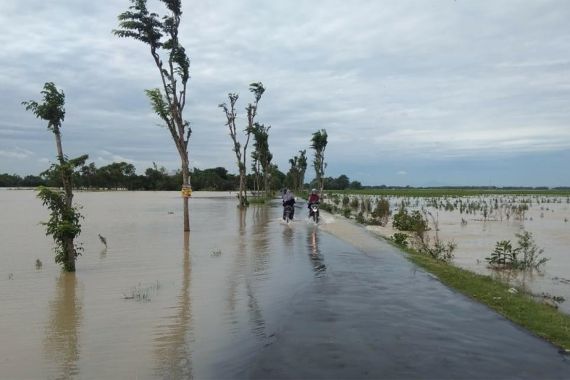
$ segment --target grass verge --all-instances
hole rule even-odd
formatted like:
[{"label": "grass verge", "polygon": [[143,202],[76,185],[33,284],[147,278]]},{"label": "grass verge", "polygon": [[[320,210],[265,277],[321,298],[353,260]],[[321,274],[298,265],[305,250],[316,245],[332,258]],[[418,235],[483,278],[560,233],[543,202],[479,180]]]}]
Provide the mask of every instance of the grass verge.
[{"label": "grass verge", "polygon": [[561,348],[562,352],[570,353],[570,316],[562,313],[552,307],[535,301],[530,295],[520,292],[514,294],[509,292],[510,286],[488,276],[480,275],[434,259],[410,249],[399,246],[387,239],[391,244],[404,251],[412,262],[438,277],[442,283],[486,305],[508,319]]}]

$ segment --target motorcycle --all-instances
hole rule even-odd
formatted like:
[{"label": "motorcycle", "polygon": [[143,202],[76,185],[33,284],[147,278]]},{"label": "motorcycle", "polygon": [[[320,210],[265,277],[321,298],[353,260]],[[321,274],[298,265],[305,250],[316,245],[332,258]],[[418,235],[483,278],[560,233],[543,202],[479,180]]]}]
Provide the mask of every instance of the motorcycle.
[{"label": "motorcycle", "polygon": [[319,219],[319,204],[317,203],[312,203],[309,208],[309,218],[313,218],[314,223],[318,223]]},{"label": "motorcycle", "polygon": [[283,218],[288,224],[293,218],[293,206],[291,205],[285,205],[284,208],[283,214]]}]

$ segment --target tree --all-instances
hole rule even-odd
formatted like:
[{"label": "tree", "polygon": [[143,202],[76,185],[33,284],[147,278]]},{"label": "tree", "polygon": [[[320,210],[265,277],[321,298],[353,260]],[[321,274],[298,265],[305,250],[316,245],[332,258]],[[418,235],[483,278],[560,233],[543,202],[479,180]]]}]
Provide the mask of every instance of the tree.
[{"label": "tree", "polygon": [[357,190],[362,189],[362,185],[361,182],[357,181],[352,181],[349,186],[350,189],[354,189]]},{"label": "tree", "polygon": [[247,149],[252,132],[254,128],[254,121],[257,114],[257,109],[259,101],[265,90],[261,82],[250,83],[250,90],[254,95],[254,103],[249,103],[246,109],[248,122],[245,131],[245,144],[241,144],[237,135],[236,117],[237,118],[236,104],[239,97],[237,93],[228,93],[229,106],[225,103],[218,104],[223,110],[227,120],[226,125],[228,126],[233,145],[233,150],[236,156],[239,172],[240,179],[238,196],[239,202],[239,207],[247,207],[248,204],[246,190],[246,178],[247,180],[246,165]]},{"label": "tree", "polygon": [[39,103],[32,100],[21,103],[26,106],[26,110],[31,111],[35,116],[48,122],[47,128],[55,134],[58,163],[52,165],[48,172],[55,173],[60,176],[63,186],[63,192],[50,189],[46,187],[40,187],[38,196],[51,212],[49,221],[42,224],[46,225],[46,235],[51,235],[56,245],[55,250],[56,256],[54,261],[63,265],[65,271],[75,272],[75,262],[81,248],[76,246],[74,240],[81,232],[80,220],[81,216],[77,208],[73,206],[72,178],[75,169],[83,165],[88,157],[84,155],[74,159],[68,159],[63,152],[61,137],[61,129],[65,114],[65,94],[59,91],[53,83],[49,82],[44,84],[43,95],[43,102]]},{"label": "tree", "polygon": [[298,177],[297,181],[298,185],[297,191],[300,191],[304,186],[304,182],[305,174],[307,167],[307,163],[306,150],[300,150],[299,152],[300,154],[297,165],[298,171]]},{"label": "tree", "polygon": [[129,163],[123,162],[114,162],[110,164],[102,167],[97,170],[97,174],[102,178],[103,182],[107,188],[112,188],[117,189],[121,188],[132,189],[132,183],[135,176],[135,169],[134,165]]},{"label": "tree", "polygon": [[263,173],[265,197],[268,198],[271,191],[270,187],[271,167],[271,161],[273,156],[269,150],[268,139],[268,133],[271,127],[272,126],[265,127],[263,124],[255,123],[252,132],[254,136],[254,152],[252,152],[252,157],[258,162],[262,169]]},{"label": "tree", "polygon": [[343,190],[349,187],[350,183],[350,180],[346,175],[342,174],[336,180],[336,189]]},{"label": "tree", "polygon": [[304,185],[304,178],[307,165],[306,150],[299,150],[300,156],[295,156],[288,160],[291,166],[287,175],[289,187],[297,191],[301,191]]},{"label": "tree", "polygon": [[253,178],[253,182],[250,188],[254,189],[252,190],[257,193],[260,189],[261,167],[261,165],[258,152],[254,150],[251,154],[252,161],[251,168]]},{"label": "tree", "polygon": [[311,141],[311,148],[314,149],[314,158],[313,165],[315,169],[316,177],[316,181],[318,184],[321,195],[324,187],[324,178],[325,170],[326,166],[324,153],[326,148],[328,135],[325,129],[323,129],[313,133]]},{"label": "tree", "polygon": [[132,4],[126,12],[121,13],[118,17],[120,29],[113,30],[114,34],[119,37],[136,39],[148,45],[155,64],[159,72],[162,84],[162,89],[157,88],[145,90],[154,111],[164,122],[171,135],[180,157],[181,163],[184,216],[184,231],[190,231],[189,218],[188,197],[191,189],[188,153],[188,143],[192,131],[189,122],[183,118],[183,111],[186,103],[187,83],[189,79],[189,71],[190,61],[186,54],[184,47],[179,43],[178,32],[182,14],[181,7],[181,0],[159,0],[167,7],[168,13],[160,19],[158,14],[149,12],[147,8],[147,0],[130,0]]}]

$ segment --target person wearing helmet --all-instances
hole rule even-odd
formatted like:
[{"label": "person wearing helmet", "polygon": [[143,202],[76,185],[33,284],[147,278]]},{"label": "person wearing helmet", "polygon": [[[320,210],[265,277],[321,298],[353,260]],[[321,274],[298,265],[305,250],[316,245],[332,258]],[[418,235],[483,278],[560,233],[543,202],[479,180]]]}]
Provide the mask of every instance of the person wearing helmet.
[{"label": "person wearing helmet", "polygon": [[293,193],[288,189],[283,189],[282,194],[283,214],[283,220],[287,219],[286,218],[285,213],[285,207],[289,205],[291,206],[291,213],[290,218],[293,219],[294,214],[294,210],[295,198]]},{"label": "person wearing helmet", "polygon": [[311,193],[308,199],[308,208],[311,209],[311,205],[314,204],[318,204],[320,200],[320,198],[316,189],[312,189],[311,192]]}]

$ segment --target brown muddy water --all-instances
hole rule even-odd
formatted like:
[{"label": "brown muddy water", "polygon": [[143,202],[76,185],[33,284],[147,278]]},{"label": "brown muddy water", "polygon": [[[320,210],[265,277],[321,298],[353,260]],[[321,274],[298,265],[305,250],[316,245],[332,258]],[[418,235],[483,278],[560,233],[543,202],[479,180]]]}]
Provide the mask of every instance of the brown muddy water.
[{"label": "brown muddy water", "polygon": [[[568,378],[570,360],[549,344],[523,330],[479,304],[451,290],[404,259],[398,251],[357,226],[325,214],[319,227],[302,217],[306,209],[296,211],[297,220],[287,226],[280,220],[281,210],[279,203],[238,211],[235,198],[220,198],[218,194],[197,194],[191,201],[191,233],[182,233],[181,204],[178,192],[79,192],[75,200],[83,206],[83,254],[78,260],[76,274],[64,274],[53,261],[52,244],[39,222],[48,216],[33,191],[0,191],[0,379],[48,379],[71,378],[91,379],[352,378],[499,379]],[[98,233],[107,238],[108,248],[99,241]]]},{"label": "brown muddy water", "polygon": [[[191,201],[191,232],[184,237],[180,212],[181,201],[177,192],[78,192],[75,197],[85,217],[80,238],[84,251],[77,261],[77,274],[65,274],[54,262],[51,242],[39,222],[47,219],[48,215],[33,191],[0,190],[0,304],[0,378],[13,379],[66,378],[76,376],[80,378],[179,378],[191,374],[199,378],[206,378],[213,363],[228,363],[228,359],[251,354],[266,335],[265,313],[279,312],[281,299],[287,300],[303,281],[315,276],[308,256],[293,256],[286,248],[298,244],[304,251],[309,240],[296,238],[290,229],[268,230],[269,218],[278,219],[270,207],[251,208],[244,213],[238,213],[234,199],[212,198],[199,193]],[[289,271],[294,260],[303,260],[303,266]],[[98,233],[107,238],[107,248],[99,241]],[[36,259],[42,262],[41,268],[36,266]]]},{"label": "brown muddy water", "polygon": [[[481,274],[486,274],[510,283],[514,286],[521,287],[538,296],[544,295],[561,296],[566,300],[558,305],[560,311],[570,314],[570,203],[568,197],[542,196],[490,196],[486,197],[461,197],[464,203],[486,203],[490,205],[497,199],[500,206],[525,204],[529,209],[518,218],[511,214],[508,220],[505,210],[492,210],[486,218],[481,210],[470,213],[460,213],[458,209],[451,211],[426,205],[426,199],[407,199],[395,197],[391,199],[392,213],[397,212],[398,205],[404,200],[411,203],[409,209],[422,209],[432,214],[427,216],[431,231],[429,235],[433,241],[437,228],[440,240],[452,241],[457,244],[453,261],[456,265]],[[523,230],[531,232],[538,247],[544,250],[542,257],[550,259],[539,270],[525,271],[496,271],[489,268],[485,259],[490,256],[497,242],[503,240],[510,240],[515,248],[518,240],[515,235]],[[392,227],[392,217],[386,227],[368,227],[369,229],[386,237],[391,237],[395,231]],[[456,198],[450,198],[452,203]]]}]

